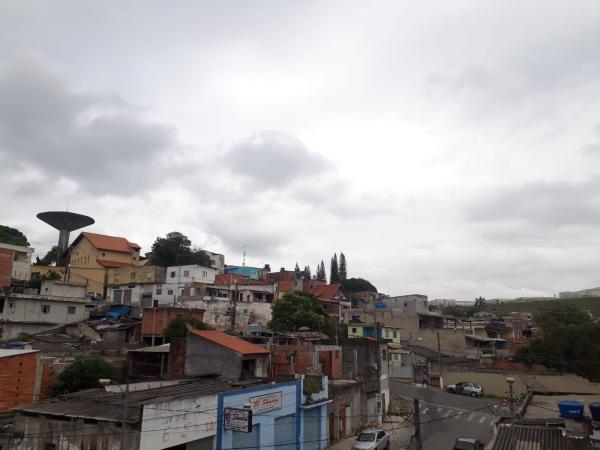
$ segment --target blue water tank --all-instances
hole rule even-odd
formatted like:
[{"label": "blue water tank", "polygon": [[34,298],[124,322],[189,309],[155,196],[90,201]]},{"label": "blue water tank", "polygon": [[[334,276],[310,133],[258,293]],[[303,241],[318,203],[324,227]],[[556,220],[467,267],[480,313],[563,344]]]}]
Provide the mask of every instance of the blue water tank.
[{"label": "blue water tank", "polygon": [[596,421],[600,421],[600,402],[595,402],[597,403],[592,403],[588,405],[589,408],[591,413],[592,419],[592,420]]},{"label": "blue water tank", "polygon": [[582,402],[574,401],[562,401],[557,403],[560,411],[560,416],[564,418],[571,419],[578,419],[584,417],[584,405]]},{"label": "blue water tank", "polygon": [[376,309],[386,309],[387,307],[388,306],[384,303],[378,303],[374,306],[376,306]]}]

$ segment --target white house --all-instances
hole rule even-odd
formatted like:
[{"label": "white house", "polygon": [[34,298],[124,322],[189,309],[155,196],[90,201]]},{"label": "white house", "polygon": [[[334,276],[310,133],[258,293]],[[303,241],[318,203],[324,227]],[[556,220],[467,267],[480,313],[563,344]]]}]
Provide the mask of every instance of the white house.
[{"label": "white house", "polygon": [[30,247],[24,246],[13,245],[5,243],[0,243],[0,248],[1,248],[13,251],[13,256],[11,278],[15,280],[29,281],[31,277],[31,269],[32,255],[35,249]]},{"label": "white house", "polygon": [[167,267],[165,284],[154,284],[154,290],[153,299],[158,300],[159,304],[172,304],[182,295],[186,285],[190,285],[194,283],[207,284],[213,284],[218,271],[216,268],[197,265],[184,265],[180,266],[173,266]]},{"label": "white house", "polygon": [[20,293],[6,293],[0,296],[0,340],[7,340],[16,338],[23,333],[35,333],[63,325],[89,319],[88,301],[85,296],[86,292],[86,285],[72,284],[56,281],[42,281],[40,294]]}]

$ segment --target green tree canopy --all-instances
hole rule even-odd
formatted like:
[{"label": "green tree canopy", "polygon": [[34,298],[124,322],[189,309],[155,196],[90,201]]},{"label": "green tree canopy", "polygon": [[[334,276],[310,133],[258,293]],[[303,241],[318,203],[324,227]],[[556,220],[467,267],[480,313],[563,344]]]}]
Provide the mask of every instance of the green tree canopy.
[{"label": "green tree canopy", "polygon": [[339,267],[339,280],[342,281],[347,279],[347,263],[346,258],[343,252],[341,254],[340,252]]},{"label": "green tree canopy", "polygon": [[377,293],[377,288],[373,285],[367,280],[360,278],[350,278],[342,281],[341,280],[341,284],[345,291],[349,294],[366,291],[373,292]]},{"label": "green tree canopy", "polygon": [[317,265],[316,278],[318,280],[322,281],[326,281],[326,275],[325,268],[323,260],[322,260],[320,264]]},{"label": "green tree canopy", "polygon": [[312,331],[321,331],[331,336],[335,331],[335,327],[327,316],[325,311],[316,298],[310,293],[296,291],[286,293],[282,297],[272,304],[272,319],[268,326],[275,331],[292,332],[296,332],[302,327],[306,327]]},{"label": "green tree canopy", "polygon": [[35,265],[42,265],[49,266],[57,263],[57,259],[59,251],[59,249],[57,245],[55,245],[49,250],[43,258],[36,257]]},{"label": "green tree canopy", "polygon": [[339,269],[338,262],[337,253],[334,253],[334,255],[331,259],[330,272],[330,283],[338,283],[339,281]]},{"label": "green tree canopy", "polygon": [[191,247],[191,242],[188,237],[179,232],[170,232],[164,237],[158,237],[152,246],[151,257],[152,264],[163,267],[179,265],[196,264],[206,266],[212,266],[212,262],[207,253],[202,250],[193,250]]},{"label": "green tree canopy", "polygon": [[52,392],[54,396],[92,388],[100,387],[98,380],[103,378],[114,379],[117,374],[116,370],[112,365],[102,358],[98,357],[84,357],[76,360],[63,371],[58,377],[56,382],[52,387]]},{"label": "green tree canopy", "polygon": [[3,243],[20,246],[30,246],[26,236],[18,229],[9,227],[4,225],[0,225],[0,242]]},{"label": "green tree canopy", "polygon": [[188,330],[188,326],[194,329],[204,330],[209,328],[206,324],[192,317],[179,317],[169,324],[169,326],[163,331],[163,336],[166,342],[170,342],[175,339],[180,338],[186,337]]}]

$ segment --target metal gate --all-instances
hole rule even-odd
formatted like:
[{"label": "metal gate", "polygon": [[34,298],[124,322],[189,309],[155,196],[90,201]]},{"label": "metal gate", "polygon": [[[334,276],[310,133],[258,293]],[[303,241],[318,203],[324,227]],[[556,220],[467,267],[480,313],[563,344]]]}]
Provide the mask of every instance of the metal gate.
[{"label": "metal gate", "polygon": [[295,424],[297,415],[293,414],[277,418],[274,421],[274,433],[275,445],[274,450],[294,450],[296,447],[296,429]]},{"label": "metal gate", "polygon": [[304,411],[303,417],[304,435],[303,441],[304,445],[304,450],[316,450],[320,449],[320,430],[321,426],[320,419],[319,408],[312,408]]}]

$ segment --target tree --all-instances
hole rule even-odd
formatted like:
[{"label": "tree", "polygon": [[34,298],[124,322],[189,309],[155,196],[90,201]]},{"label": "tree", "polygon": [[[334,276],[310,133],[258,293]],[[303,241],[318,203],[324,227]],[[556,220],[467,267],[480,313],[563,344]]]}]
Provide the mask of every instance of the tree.
[{"label": "tree", "polygon": [[474,305],[475,309],[477,309],[481,310],[485,309],[486,303],[486,299],[480,296],[481,297],[476,298],[475,301]]},{"label": "tree", "polygon": [[332,259],[331,258],[330,273],[330,282],[331,284],[340,282],[339,281],[338,259],[336,253],[334,253],[334,255]]},{"label": "tree", "polygon": [[304,268],[304,270],[305,278],[310,280],[312,277],[311,270],[309,265],[306,265]]},{"label": "tree", "polygon": [[49,266],[57,263],[58,253],[59,253],[59,249],[57,245],[55,245],[49,250],[43,258],[36,257],[35,265],[42,265]]},{"label": "tree", "polygon": [[339,268],[339,280],[342,281],[347,279],[347,265],[346,258],[344,254],[345,253],[340,253]]},{"label": "tree", "polygon": [[320,331],[332,336],[335,332],[335,327],[328,317],[325,311],[318,301],[316,297],[309,293],[296,291],[286,293],[282,297],[272,304],[272,319],[269,324],[269,328],[275,331],[290,332],[296,332],[302,327],[306,327],[312,331]]},{"label": "tree", "polygon": [[78,391],[91,388],[100,387],[98,379],[114,379],[117,375],[115,368],[103,358],[97,357],[86,357],[77,359],[70,365],[58,376],[57,381],[52,387],[52,391],[54,396]]},{"label": "tree", "polygon": [[326,281],[326,275],[325,268],[323,260],[317,265],[316,278],[316,279],[322,281]]},{"label": "tree", "polygon": [[42,281],[49,280],[61,280],[62,278],[60,274],[58,272],[50,270],[46,273],[42,275],[40,276],[42,277],[32,278],[28,283],[29,287],[37,289],[40,289]]},{"label": "tree", "polygon": [[178,317],[170,323],[168,327],[164,330],[163,335],[166,342],[170,342],[175,339],[179,338],[183,338],[187,336],[187,333],[190,328],[192,329],[205,330],[210,328],[202,322],[192,317]]},{"label": "tree", "polygon": [[179,232],[170,232],[164,237],[157,237],[152,247],[152,252],[151,260],[154,265],[163,267],[179,265],[195,264],[205,266],[212,266],[212,262],[207,253],[202,250],[193,250],[191,247],[191,242],[188,237]]},{"label": "tree", "polygon": [[298,263],[299,262],[296,262],[294,271],[297,273],[301,272],[300,271],[300,269]]},{"label": "tree", "polygon": [[27,238],[20,230],[3,225],[0,225],[0,242],[12,245],[23,246],[30,246]]},{"label": "tree", "polygon": [[341,284],[344,290],[349,294],[360,292],[365,292],[365,291],[377,293],[377,288],[373,285],[367,280],[360,278],[349,278],[351,279],[341,280]]}]

